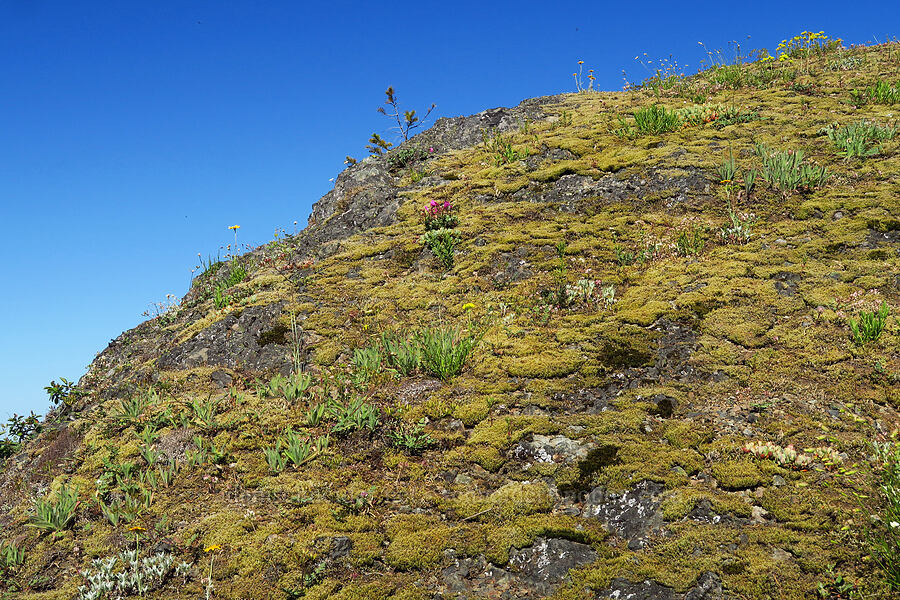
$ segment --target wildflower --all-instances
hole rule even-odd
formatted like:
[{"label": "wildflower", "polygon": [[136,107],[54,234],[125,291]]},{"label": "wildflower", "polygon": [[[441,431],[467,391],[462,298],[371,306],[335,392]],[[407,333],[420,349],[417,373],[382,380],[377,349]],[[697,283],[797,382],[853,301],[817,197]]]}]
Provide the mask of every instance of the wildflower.
[{"label": "wildflower", "polygon": [[890,524],[891,527],[894,528],[900,527],[900,523],[899,523],[895,521],[891,521]]},{"label": "wildflower", "polygon": [[229,226],[228,229],[232,230],[236,230],[240,228],[240,225],[232,225],[234,226]]},{"label": "wildflower", "polygon": [[139,526],[133,526],[129,528],[130,533],[131,532],[136,532],[136,533],[140,532],[144,532],[147,530],[143,527]]},{"label": "wildflower", "polygon": [[472,303],[467,303],[462,306],[463,311],[464,310],[470,310],[475,308],[475,305]]},{"label": "wildflower", "polygon": [[204,552],[207,553],[215,551],[221,549],[222,546],[219,544],[215,544],[209,546],[204,549]]}]

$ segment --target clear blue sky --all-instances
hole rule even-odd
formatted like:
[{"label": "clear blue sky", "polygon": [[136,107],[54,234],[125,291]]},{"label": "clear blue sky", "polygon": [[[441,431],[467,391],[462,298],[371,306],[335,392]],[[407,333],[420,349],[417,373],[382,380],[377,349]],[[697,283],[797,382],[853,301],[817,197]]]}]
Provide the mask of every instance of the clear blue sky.
[{"label": "clear blue sky", "polygon": [[769,47],[805,29],[822,30],[851,42],[881,41],[900,32],[883,29],[900,22],[890,2],[759,2],[750,4],[711,2],[339,2],[171,1],[120,2],[0,0],[0,210],[6,255],[0,275],[0,421],[14,412],[44,412],[48,404],[42,387],[61,376],[76,380],[109,340],[140,322],[149,303],[186,292],[198,252],[213,254],[232,239],[228,225],[240,224],[239,241],[256,245],[272,239],[275,228],[305,224],[311,204],[329,189],[347,154],[361,158],[370,133],[390,134],[388,120],[376,113],[388,84],[394,86],[403,107],[420,109],[436,102],[435,117],[468,114],[535,96],[573,91],[571,74],[579,58],[595,69],[601,89],[621,89],[623,68],[636,80],[644,74],[634,55],[673,56],[694,70],[704,56],[698,40],[715,49],[739,39],[747,47]]}]

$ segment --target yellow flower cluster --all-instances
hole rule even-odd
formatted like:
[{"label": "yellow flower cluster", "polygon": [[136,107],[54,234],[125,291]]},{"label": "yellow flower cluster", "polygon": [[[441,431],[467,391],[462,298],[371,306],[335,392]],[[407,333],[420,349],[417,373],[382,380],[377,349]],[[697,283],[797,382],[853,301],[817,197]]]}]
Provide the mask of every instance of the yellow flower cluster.
[{"label": "yellow flower cluster", "polygon": [[779,62],[791,61],[796,56],[802,53],[808,56],[811,51],[816,51],[837,46],[841,44],[843,40],[829,38],[824,31],[814,32],[804,31],[790,39],[783,40],[776,48],[776,54]]}]

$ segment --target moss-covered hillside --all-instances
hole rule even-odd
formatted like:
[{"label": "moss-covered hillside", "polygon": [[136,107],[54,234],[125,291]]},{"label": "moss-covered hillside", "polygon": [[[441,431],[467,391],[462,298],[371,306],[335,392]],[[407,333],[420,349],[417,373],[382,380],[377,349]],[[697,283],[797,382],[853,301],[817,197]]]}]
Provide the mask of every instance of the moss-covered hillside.
[{"label": "moss-covered hillside", "polygon": [[446,119],[395,149],[349,167],[315,208],[307,229],[205,269],[180,305],[119,336],[96,359],[76,389],[68,388],[42,431],[0,463],[0,587],[8,598],[35,600],[120,597],[253,599],[610,598],[663,599],[892,597],[883,568],[891,554],[872,551],[872,542],[892,533],[880,485],[883,462],[872,443],[890,441],[900,424],[900,136],[895,134],[900,48],[895,44],[845,49],[807,38],[814,51],[782,49],[784,59],[715,67],[691,78],[664,75],[627,92],[587,92],[542,98],[464,118]]}]

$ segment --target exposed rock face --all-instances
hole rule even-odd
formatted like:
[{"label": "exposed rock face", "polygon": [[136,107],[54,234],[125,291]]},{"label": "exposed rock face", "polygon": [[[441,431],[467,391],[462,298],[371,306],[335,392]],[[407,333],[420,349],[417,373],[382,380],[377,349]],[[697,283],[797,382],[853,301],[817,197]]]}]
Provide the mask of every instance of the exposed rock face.
[{"label": "exposed rock face", "polygon": [[485,557],[457,559],[442,571],[445,588],[449,594],[461,594],[466,597],[521,599],[543,598],[553,593],[563,582],[571,569],[593,562],[597,556],[595,551],[588,545],[561,539],[538,538],[533,545],[513,552],[505,569],[486,562]]},{"label": "exposed rock face", "polygon": [[[313,205],[307,228],[300,235],[298,241],[307,254],[320,257],[329,255],[338,249],[335,242],[371,228],[393,223],[400,204],[386,157],[368,157],[343,171],[337,178],[334,188]],[[547,118],[541,106],[559,100],[558,95],[525,100],[516,108],[494,108],[471,116],[438,119],[432,127],[393,149],[391,153],[408,148],[433,148],[435,155],[475,145],[481,141],[483,132],[499,131],[504,132],[520,128],[525,122]]]},{"label": "exposed rock face", "polygon": [[[184,343],[163,354],[158,361],[159,367],[165,369],[175,368],[186,369],[201,366],[214,366],[250,369],[258,372],[272,370],[288,373],[291,367],[288,346],[277,343],[265,343],[262,334],[271,329],[282,312],[283,302],[261,306],[252,306],[238,313],[230,313],[226,317],[203,330]],[[221,384],[224,378],[218,374],[216,380]]]},{"label": "exposed rock face", "polygon": [[522,441],[513,452],[514,457],[525,462],[542,463],[563,463],[568,464],[585,458],[590,450],[597,445],[592,443],[583,443],[561,435],[553,436],[547,436],[536,434],[529,440]]},{"label": "exposed rock face", "polygon": [[640,549],[646,542],[646,536],[662,527],[663,521],[659,511],[661,494],[664,490],[664,485],[650,481],[642,481],[631,490],[621,493],[610,493],[600,487],[594,489],[589,495],[584,507],[583,516],[598,518],[616,535],[627,541],[630,549]]},{"label": "exposed rock face", "polygon": [[705,572],[700,577],[695,585],[685,594],[678,594],[671,588],[650,580],[634,583],[621,578],[614,579],[608,589],[603,591],[597,596],[598,600],[602,599],[619,600],[718,600],[722,598],[722,588],[721,581],[715,573]]}]

